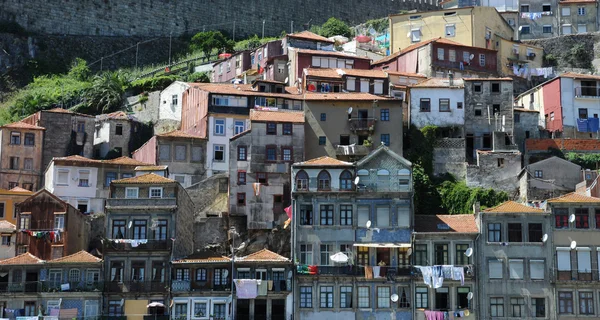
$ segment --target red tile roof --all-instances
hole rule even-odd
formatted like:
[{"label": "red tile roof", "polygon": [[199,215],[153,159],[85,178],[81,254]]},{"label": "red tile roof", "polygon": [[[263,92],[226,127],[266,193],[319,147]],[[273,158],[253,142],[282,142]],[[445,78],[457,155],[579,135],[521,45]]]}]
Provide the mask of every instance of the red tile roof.
[{"label": "red tile roof", "polygon": [[10,258],[2,260],[0,260],[0,266],[3,265],[27,265],[42,264],[44,261],[36,257],[30,253],[28,252],[27,252],[20,255]]},{"label": "red tile roof", "polygon": [[427,76],[421,74],[415,73],[404,72],[388,71],[386,70],[385,72],[390,75],[399,76],[414,77],[423,78],[427,78]]},{"label": "red tile roof", "polygon": [[208,263],[228,263],[232,260],[228,257],[219,255],[209,251],[201,251],[185,258],[177,260],[172,262],[174,264],[201,263],[199,264]]},{"label": "red tile roof", "polygon": [[486,78],[483,77],[479,78],[463,78],[464,81],[513,81],[513,79],[508,77],[499,78],[497,77],[492,77]]},{"label": "red tile roof", "polygon": [[[580,74],[578,73],[568,72],[560,75],[560,77],[563,77],[577,79],[585,79],[596,80],[600,80],[600,75]],[[570,3],[574,3],[576,2],[572,2]]]},{"label": "red tile roof", "polygon": [[9,190],[9,191],[22,193],[26,193],[33,194],[33,192],[29,190],[19,187],[15,187]]},{"label": "red tile roof", "polygon": [[458,215],[415,215],[415,232],[426,233],[479,233],[475,220],[475,214],[460,214]]},{"label": "red tile roof", "polygon": [[301,123],[305,123],[304,117],[304,113],[295,111],[261,111],[252,109],[250,112],[250,120],[258,122],[282,122]]},{"label": "red tile roof", "polygon": [[550,199],[546,202],[551,203],[600,203],[600,198],[591,197],[583,195],[578,193],[572,192],[556,198]]},{"label": "red tile roof", "polygon": [[87,117],[94,118],[94,116],[86,114],[70,111],[71,110],[60,108],[54,108],[52,109],[47,110],[43,110],[44,112],[61,113],[71,114],[81,116]]},{"label": "red tile roof", "polygon": [[290,262],[290,259],[275,253],[267,249],[263,249],[261,250],[243,257],[236,258],[236,261],[241,262]]},{"label": "red tile roof", "polygon": [[537,208],[518,203],[514,201],[507,201],[497,206],[484,210],[484,212],[497,213],[543,213],[544,210]]},{"label": "red tile roof", "polygon": [[573,151],[600,151],[600,140],[592,139],[527,139],[525,143],[526,149],[528,151],[546,151],[551,148],[562,150]]},{"label": "red tile roof", "polygon": [[380,100],[378,101],[387,100],[398,100],[391,97],[379,96],[368,93],[317,93],[307,92],[303,96],[305,101],[318,101],[327,100],[350,101],[369,101]]},{"label": "red tile roof", "polygon": [[73,156],[61,157],[57,157],[53,158],[53,161],[57,162],[70,162],[82,164],[100,164],[119,165],[142,166],[151,165],[128,157],[123,156],[118,158],[107,160],[99,160],[86,158],[78,155],[71,155]]},{"label": "red tile roof", "polygon": [[176,181],[157,175],[153,173],[148,173],[141,175],[137,176],[118,180],[113,180],[112,183],[119,184],[165,184],[176,183]]},{"label": "red tile roof", "polygon": [[204,140],[207,138],[204,138],[190,134],[180,130],[175,130],[167,133],[159,134],[156,136],[163,137],[176,137],[185,138],[204,139]]},{"label": "red tile roof", "polygon": [[460,79],[453,79],[453,85],[450,85],[449,79],[445,78],[431,78],[426,80],[410,85],[411,87],[422,88],[464,88],[464,82]]},{"label": "red tile roof", "polygon": [[102,261],[102,259],[98,258],[87,252],[82,250],[78,252],[71,255],[48,261],[48,263],[98,263]]},{"label": "red tile roof", "polygon": [[12,231],[16,230],[16,226],[13,224],[5,220],[0,220],[0,230],[4,231],[8,230],[12,230]]},{"label": "red tile roof", "polygon": [[353,163],[341,161],[337,159],[326,156],[321,156],[323,157],[316,158],[295,164],[295,165],[306,166],[351,166],[352,164]]},{"label": "red tile roof", "polygon": [[107,160],[102,160],[102,164],[103,163],[118,165],[129,165],[136,166],[151,165],[128,157],[123,156],[118,158]]},{"label": "red tile roof", "polygon": [[160,171],[165,170],[169,167],[166,165],[151,165],[147,166],[138,166],[133,169],[136,171]]},{"label": "red tile roof", "polygon": [[331,43],[335,43],[335,41],[329,39],[309,31],[304,31],[300,32],[291,34],[287,34],[287,37],[299,39],[303,39],[308,40],[326,42]]},{"label": "red tile roof", "polygon": [[321,56],[344,57],[345,58],[352,59],[371,60],[371,58],[351,55],[345,53],[334,51],[313,50],[309,49],[298,49],[298,53],[314,55]]},{"label": "red tile roof", "polygon": [[192,83],[191,87],[208,92],[216,94],[223,94],[243,96],[250,96],[273,97],[292,99],[301,99],[301,95],[297,94],[297,89],[294,87],[286,87],[286,93],[270,93],[255,91],[253,90],[251,85],[244,84],[240,84],[235,86],[231,84],[219,83]]},{"label": "red tile roof", "polygon": [[0,130],[1,128],[14,129],[20,129],[39,130],[46,130],[44,129],[46,128],[35,125],[33,125],[20,121],[18,122],[16,122],[0,126]]},{"label": "red tile roof", "polygon": [[342,78],[342,74],[336,70],[338,70],[339,69],[327,68],[307,68],[304,73],[308,76],[318,77],[331,78],[341,79]]}]

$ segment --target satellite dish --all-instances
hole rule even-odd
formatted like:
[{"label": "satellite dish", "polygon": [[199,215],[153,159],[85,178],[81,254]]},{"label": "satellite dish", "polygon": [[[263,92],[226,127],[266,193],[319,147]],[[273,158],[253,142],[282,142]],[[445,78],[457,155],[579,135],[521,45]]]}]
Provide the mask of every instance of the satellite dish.
[{"label": "satellite dish", "polygon": [[370,228],[371,226],[371,222],[369,219],[366,223],[366,228]]},{"label": "satellite dish", "polygon": [[571,214],[569,218],[569,222],[572,223],[574,222],[576,217],[575,216],[574,214]]},{"label": "satellite dish", "polygon": [[353,110],[352,106],[351,108],[350,106],[347,111],[348,114],[351,114]]},{"label": "satellite dish", "polygon": [[548,234],[544,234],[542,238],[542,242],[545,243],[548,239]]},{"label": "satellite dish", "polygon": [[470,60],[473,60],[474,58],[474,54],[471,54],[469,57]]},{"label": "satellite dish", "polygon": [[412,248],[408,248],[407,253],[406,252],[407,256],[411,256],[412,254]]},{"label": "satellite dish", "polygon": [[472,300],[474,295],[473,292],[469,292],[467,296],[468,301],[469,300]]},{"label": "satellite dish", "polygon": [[289,79],[287,76],[284,81],[286,84],[289,80]]},{"label": "satellite dish", "polygon": [[129,221],[128,226],[129,230],[132,226],[132,221]]},{"label": "satellite dish", "polygon": [[360,177],[357,176],[354,180],[354,184],[357,185],[358,185],[358,184],[360,181]]},{"label": "satellite dish", "polygon": [[574,250],[574,248],[575,250],[577,246],[577,242],[574,240],[573,240],[570,245],[570,248]]},{"label": "satellite dish", "polygon": [[473,253],[473,249],[472,248],[468,248],[465,252],[465,254],[467,257],[471,257]]},{"label": "satellite dish", "polygon": [[399,298],[400,297],[396,294],[392,294],[390,298],[392,302],[397,302]]}]

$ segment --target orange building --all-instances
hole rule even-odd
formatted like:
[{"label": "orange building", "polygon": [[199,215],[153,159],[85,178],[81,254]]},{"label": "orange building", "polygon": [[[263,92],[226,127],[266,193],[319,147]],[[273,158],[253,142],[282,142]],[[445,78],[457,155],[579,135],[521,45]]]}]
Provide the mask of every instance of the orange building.
[{"label": "orange building", "polygon": [[0,127],[0,188],[11,189],[17,187],[21,187],[31,191],[36,190],[41,187],[42,162],[43,136],[45,128],[23,122],[14,122]]},{"label": "orange building", "polygon": [[16,225],[17,218],[17,214],[16,205],[24,200],[33,194],[31,191],[17,187],[10,190],[2,189],[0,187],[0,221],[4,220]]}]

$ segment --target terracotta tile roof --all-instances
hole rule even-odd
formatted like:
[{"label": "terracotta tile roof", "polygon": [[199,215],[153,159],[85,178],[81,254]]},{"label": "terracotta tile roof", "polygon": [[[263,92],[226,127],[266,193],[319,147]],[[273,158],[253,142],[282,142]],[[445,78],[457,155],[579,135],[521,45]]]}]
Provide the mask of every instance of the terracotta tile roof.
[{"label": "terracotta tile roof", "polygon": [[497,206],[492,208],[485,209],[484,212],[497,213],[542,213],[545,211],[538,208],[532,207],[512,201],[507,201]]},{"label": "terracotta tile roof", "polygon": [[410,85],[410,87],[423,88],[464,88],[464,82],[460,79],[455,79],[453,80],[454,82],[452,86],[450,84],[449,79],[445,78],[431,78],[420,82],[416,84]]},{"label": "terracotta tile roof", "polygon": [[275,253],[265,248],[257,252],[248,255],[243,257],[236,258],[236,261],[243,262],[290,262],[290,259]]},{"label": "terracotta tile roof", "polygon": [[337,159],[326,156],[322,156],[322,157],[317,158],[298,163],[294,164],[296,165],[305,166],[351,166],[352,164],[353,163],[341,161]]},{"label": "terracotta tile roof", "polygon": [[42,264],[44,261],[40,259],[28,252],[27,252],[20,255],[10,258],[2,260],[0,260],[0,266],[3,265],[27,265]]},{"label": "terracotta tile roof", "polygon": [[381,70],[352,69],[328,68],[306,68],[306,75],[309,76],[331,78],[341,79],[343,75],[358,77],[377,78],[387,78],[387,74]]},{"label": "terracotta tile roof", "polygon": [[600,140],[592,139],[527,139],[525,143],[526,149],[528,151],[546,151],[550,148],[553,148],[561,150],[574,151],[600,151]]},{"label": "terracotta tile roof", "polygon": [[16,122],[0,126],[0,128],[15,129],[21,129],[40,130],[46,130],[44,129],[46,128],[35,125],[32,125],[21,121],[17,121],[19,122]]},{"label": "terracotta tile roof", "polygon": [[463,78],[464,81],[513,81],[513,79],[508,77],[501,77],[503,78],[493,77],[486,78],[480,77],[482,78]]},{"label": "terracotta tile roof", "polygon": [[139,166],[148,165],[150,164],[146,163],[127,157],[123,156],[118,158],[107,160],[102,160],[102,163],[112,164],[121,165],[132,165]]},{"label": "terracotta tile roof", "polygon": [[572,192],[556,198],[550,199],[546,202],[551,203],[600,203],[600,198],[591,197],[583,195],[578,193]]},{"label": "terracotta tile roof", "polygon": [[13,192],[26,193],[33,194],[33,192],[29,190],[19,187],[15,187],[9,190],[9,191]]},{"label": "terracotta tile roof", "polygon": [[516,107],[512,109],[515,111],[522,112],[526,112],[539,113],[539,111],[537,110],[531,110],[524,108],[518,108]]},{"label": "terracotta tile roof", "polygon": [[[577,79],[583,79],[600,80],[600,75],[580,74],[578,73],[568,72],[560,75],[559,77],[563,77]],[[570,3],[574,3],[576,2],[572,2]]]},{"label": "terracotta tile roof", "polygon": [[419,215],[415,216],[415,232],[442,233],[479,233],[475,220],[475,214],[461,214],[459,215]]},{"label": "terracotta tile roof", "polygon": [[282,122],[301,123],[305,122],[303,112],[286,111],[261,111],[253,109],[250,112],[250,120],[258,122]]},{"label": "terracotta tile roof", "polygon": [[232,84],[220,83],[192,83],[191,87],[195,88],[215,94],[224,94],[242,96],[250,96],[273,97],[292,99],[301,99],[301,95],[298,94],[295,87],[286,87],[286,93],[270,93],[255,91],[252,89],[251,85],[245,84],[236,85],[235,88]]},{"label": "terracotta tile roof", "polygon": [[63,157],[59,157],[53,158],[53,161],[64,162],[82,163],[89,164],[101,164],[118,165],[122,165],[139,166],[150,165],[147,163],[141,162],[137,160],[127,157],[123,156],[118,158],[107,160],[99,160],[86,158],[78,155],[73,155],[71,156]]},{"label": "terracotta tile roof", "polygon": [[389,71],[385,71],[388,75],[401,76],[412,77],[427,78],[427,76],[421,74],[415,73],[403,72]]},{"label": "terracotta tile roof", "polygon": [[234,140],[251,132],[251,128],[249,128],[244,131],[237,134],[231,137],[230,140]]},{"label": "terracotta tile roof", "polygon": [[298,49],[298,53],[314,55],[319,56],[323,56],[342,57],[352,59],[371,60],[371,58],[351,55],[345,53],[334,51],[313,50],[309,49]]},{"label": "terracotta tile roof", "polygon": [[112,183],[119,184],[165,184],[176,183],[176,181],[157,175],[153,173],[148,173],[141,175],[137,176],[118,180],[113,180]]},{"label": "terracotta tile roof", "polygon": [[341,72],[340,74],[337,70],[339,69],[327,68],[306,68],[305,71],[306,76],[320,77],[341,79],[342,77]]},{"label": "terracotta tile roof", "polygon": [[198,253],[193,254],[185,258],[171,262],[174,264],[201,263],[228,263],[232,261],[229,257],[218,255],[212,252],[207,251],[203,251]]},{"label": "terracotta tile roof", "polygon": [[157,135],[157,136],[162,137],[176,137],[185,138],[204,139],[204,140],[207,138],[202,138],[198,136],[193,135],[180,130],[175,130],[170,132]]},{"label": "terracotta tile roof", "polygon": [[398,100],[391,97],[379,96],[368,93],[360,93],[356,92],[350,93],[316,93],[308,92],[303,95],[305,101],[317,101],[328,100],[351,101],[369,101],[378,100],[380,101],[385,100]]},{"label": "terracotta tile roof", "polygon": [[70,155],[72,156],[61,157],[57,157],[53,158],[53,161],[68,161],[82,163],[101,163],[102,161],[100,160],[92,159],[84,157],[77,155]]},{"label": "terracotta tile roof", "polygon": [[86,114],[70,111],[71,110],[60,108],[54,108],[52,109],[47,110],[43,110],[44,112],[61,113],[71,114],[81,116],[87,117],[94,118],[94,116]]},{"label": "terracotta tile roof", "polygon": [[134,171],[160,171],[165,170],[169,167],[166,165],[149,165],[145,166],[138,166],[134,168]]},{"label": "terracotta tile roof", "polygon": [[134,115],[129,115],[126,113],[122,111],[118,111],[110,113],[98,115],[96,116],[96,120],[101,121],[110,119],[117,120],[137,120]]},{"label": "terracotta tile roof", "polygon": [[63,257],[49,261],[47,262],[50,263],[98,263],[102,261],[102,259],[98,258],[87,252],[82,250],[76,253]]},{"label": "terracotta tile roof", "polygon": [[288,83],[284,82],[272,80],[258,79],[255,79],[252,84],[253,86],[258,83],[276,84],[282,85],[286,85]]},{"label": "terracotta tile roof", "polygon": [[0,220],[0,230],[16,230],[16,226],[13,224],[5,220]]},{"label": "terracotta tile roof", "polygon": [[335,41],[329,39],[309,31],[304,31],[300,32],[291,34],[287,34],[287,37],[299,39],[303,39],[308,40],[325,42],[330,43],[335,43]]},{"label": "terracotta tile roof", "polygon": [[386,78],[388,77],[386,73],[384,71],[380,70],[375,70],[355,69],[342,69],[342,70],[346,75],[351,76],[361,77],[378,78]]}]

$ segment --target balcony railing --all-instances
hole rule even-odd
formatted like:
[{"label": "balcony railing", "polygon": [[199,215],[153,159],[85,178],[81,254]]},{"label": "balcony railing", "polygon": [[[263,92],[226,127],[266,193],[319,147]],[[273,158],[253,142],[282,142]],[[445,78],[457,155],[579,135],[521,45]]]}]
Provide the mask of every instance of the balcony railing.
[{"label": "balcony railing", "polygon": [[351,118],[350,120],[349,118],[350,126],[351,130],[356,131],[373,131],[375,127],[375,122],[376,122],[374,118]]},{"label": "balcony railing", "polygon": [[575,96],[579,98],[600,98],[600,88],[596,87],[586,86],[575,87]]},{"label": "balcony railing", "polygon": [[42,287],[41,282],[37,281],[29,281],[31,282],[4,283],[0,283],[0,293],[25,293],[29,292],[33,293],[40,292]]},{"label": "balcony railing", "polygon": [[580,271],[576,271],[575,270],[571,271],[557,271],[557,280],[560,281],[597,281],[600,279],[594,279],[593,274],[598,274],[598,270],[592,270],[584,272]]},{"label": "balcony railing", "polygon": [[[146,243],[134,242],[130,241],[133,239],[104,239],[103,241],[105,252],[128,251],[169,251],[171,248],[172,240],[146,240]],[[121,242],[122,240],[127,242]],[[142,239],[137,241],[143,241]]]},{"label": "balcony railing", "polygon": [[103,290],[104,282],[93,282],[89,283],[85,282],[59,282],[41,281],[41,292],[100,292]]},{"label": "balcony railing", "polygon": [[[212,285],[208,283],[195,283],[193,286],[191,280],[173,280],[171,287],[172,292],[179,292],[202,291],[230,291],[231,287],[229,283],[222,285]],[[273,280],[273,285],[272,290],[268,290],[271,292],[276,292],[289,291],[286,280]]]},{"label": "balcony railing", "polygon": [[401,184],[398,182],[391,182],[379,181],[375,183],[366,182],[364,183],[359,183],[357,186],[357,192],[364,192],[368,193],[373,192],[406,192],[410,191],[410,184]]},{"label": "balcony railing", "polygon": [[[371,278],[378,279],[385,278],[392,279],[398,277],[411,277],[420,272],[411,266],[380,266],[378,270],[378,274],[373,273]],[[349,266],[318,266],[318,275],[342,275],[353,276],[366,277],[365,268],[364,266]]]},{"label": "balcony railing", "polygon": [[168,285],[166,282],[144,281],[132,281],[118,282],[112,281],[110,282],[106,282],[104,287],[106,292],[117,293],[129,293],[127,292],[142,293],[144,292],[149,293],[164,293],[168,291]]},{"label": "balcony railing", "polygon": [[169,207],[177,205],[177,200],[174,198],[110,198],[106,200],[106,206],[109,207]]}]

